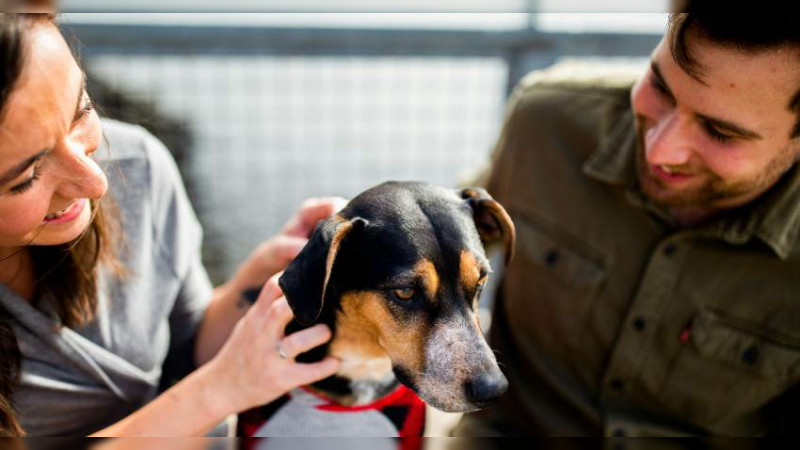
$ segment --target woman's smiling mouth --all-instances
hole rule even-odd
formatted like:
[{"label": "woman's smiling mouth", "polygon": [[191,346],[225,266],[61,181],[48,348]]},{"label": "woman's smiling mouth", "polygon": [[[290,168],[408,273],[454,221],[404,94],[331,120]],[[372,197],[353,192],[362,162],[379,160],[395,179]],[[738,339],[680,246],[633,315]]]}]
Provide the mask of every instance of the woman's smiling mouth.
[{"label": "woman's smiling mouth", "polygon": [[86,199],[80,199],[64,209],[47,215],[42,222],[48,224],[58,224],[68,222],[73,220],[79,216],[83,210],[87,201]]}]

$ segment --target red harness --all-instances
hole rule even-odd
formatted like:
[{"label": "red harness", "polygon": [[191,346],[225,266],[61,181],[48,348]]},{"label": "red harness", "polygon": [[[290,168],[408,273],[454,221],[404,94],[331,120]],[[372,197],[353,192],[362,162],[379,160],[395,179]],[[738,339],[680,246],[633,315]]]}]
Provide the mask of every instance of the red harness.
[{"label": "red harness", "polygon": [[[415,393],[401,384],[397,389],[383,397],[367,405],[355,406],[343,406],[305,387],[294,390],[272,403],[240,413],[238,421],[237,435],[246,438],[258,438],[284,436],[378,436],[407,438],[398,440],[398,450],[415,450],[421,448],[421,439],[424,430],[425,414],[425,405]],[[267,447],[262,439],[245,439],[245,450],[254,450]]]}]

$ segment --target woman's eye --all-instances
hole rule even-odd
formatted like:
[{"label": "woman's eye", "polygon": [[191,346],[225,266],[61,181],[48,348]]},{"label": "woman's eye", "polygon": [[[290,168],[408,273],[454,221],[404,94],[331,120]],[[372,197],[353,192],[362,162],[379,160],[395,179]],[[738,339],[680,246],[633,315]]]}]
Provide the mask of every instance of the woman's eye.
[{"label": "woman's eye", "polygon": [[412,288],[402,288],[393,290],[393,295],[398,299],[404,301],[408,301],[414,298],[416,291]]},{"label": "woman's eye", "polygon": [[85,118],[94,110],[94,106],[93,102],[89,99],[87,99],[85,106],[77,113],[74,119],[74,123],[78,123]]},{"label": "woman's eye", "polygon": [[34,169],[33,174],[28,179],[21,183],[17,185],[10,188],[9,191],[13,194],[20,194],[26,191],[32,187],[35,181],[39,178],[40,174],[38,170]]}]

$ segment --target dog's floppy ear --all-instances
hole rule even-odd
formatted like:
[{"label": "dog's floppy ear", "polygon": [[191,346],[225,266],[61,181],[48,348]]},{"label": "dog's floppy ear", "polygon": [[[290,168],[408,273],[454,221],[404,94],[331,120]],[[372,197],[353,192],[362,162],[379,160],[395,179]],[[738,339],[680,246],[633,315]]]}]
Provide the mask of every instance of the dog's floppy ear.
[{"label": "dog's floppy ear", "polygon": [[515,230],[514,225],[510,217],[503,207],[496,201],[482,188],[473,187],[464,189],[460,192],[461,196],[473,210],[473,218],[480,237],[484,244],[490,243],[502,240],[504,244],[505,254],[505,264],[507,265],[513,256],[515,245]]},{"label": "dog's floppy ear", "polygon": [[337,255],[346,236],[366,225],[366,220],[359,218],[348,220],[339,216],[335,216],[318,223],[308,242],[298,255],[287,267],[279,280],[279,284],[284,293],[297,321],[304,325],[309,325],[316,321],[321,314],[327,287]]}]

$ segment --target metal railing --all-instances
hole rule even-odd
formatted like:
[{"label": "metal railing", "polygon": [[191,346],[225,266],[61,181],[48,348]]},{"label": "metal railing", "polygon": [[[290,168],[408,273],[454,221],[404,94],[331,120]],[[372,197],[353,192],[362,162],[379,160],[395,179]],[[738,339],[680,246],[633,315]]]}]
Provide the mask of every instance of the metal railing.
[{"label": "metal railing", "polygon": [[297,28],[261,28],[239,27],[116,25],[93,24],[74,24],[69,27],[83,45],[83,53],[88,56],[111,54],[183,55],[294,56],[314,57],[325,56],[362,56],[384,57],[388,56],[421,57],[498,57],[505,61],[509,69],[508,87],[512,86],[527,72],[549,66],[559,59],[569,57],[643,57],[649,55],[660,39],[658,34],[610,33],[551,33],[528,29],[509,31],[435,30],[393,30]]},{"label": "metal railing", "polygon": [[178,161],[207,234],[204,258],[214,281],[223,281],[258,242],[275,232],[305,197],[324,195],[351,196],[381,180],[412,178],[452,186],[467,172],[485,164],[500,127],[506,94],[526,72],[548,66],[563,58],[646,57],[660,38],[652,34],[547,33],[529,29],[514,31],[401,30],[116,25],[72,23],[64,31],[78,40],[78,51],[98,89],[99,104],[112,116],[143,123],[167,143]]}]

